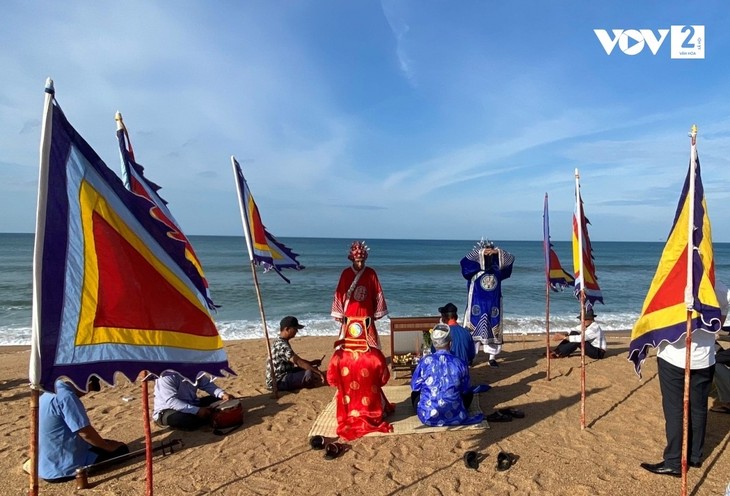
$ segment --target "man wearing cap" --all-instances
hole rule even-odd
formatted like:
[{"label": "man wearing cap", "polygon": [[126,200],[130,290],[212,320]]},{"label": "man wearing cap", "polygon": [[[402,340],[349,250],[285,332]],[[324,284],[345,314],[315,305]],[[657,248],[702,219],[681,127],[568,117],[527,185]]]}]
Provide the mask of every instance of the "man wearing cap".
[{"label": "man wearing cap", "polygon": [[437,324],[431,332],[431,340],[437,352],[425,356],[418,362],[411,381],[412,394],[411,401],[421,422],[426,425],[433,426],[459,425],[480,423],[483,419],[483,413],[469,416],[468,409],[473,399],[467,363],[449,352],[451,345],[451,332],[449,326],[442,324]]},{"label": "man wearing cap", "polygon": [[395,406],[387,401],[381,388],[388,382],[390,375],[385,357],[380,350],[369,346],[366,339],[366,330],[370,323],[370,317],[348,317],[346,324],[345,337],[335,343],[336,350],[333,355],[327,370],[327,382],[337,388],[336,401],[337,435],[348,442],[372,432],[392,432],[392,426],[384,420],[386,415],[394,410]]},{"label": "man wearing cap", "polygon": [[371,268],[365,266],[369,250],[364,241],[354,241],[348,253],[348,258],[353,264],[342,271],[332,302],[331,315],[342,324],[339,339],[344,339],[345,317],[371,317],[370,325],[366,331],[369,347],[381,348],[375,325],[375,321],[387,315],[388,311],[386,301],[376,272]]},{"label": "man wearing cap", "polygon": [[[451,353],[465,361],[469,365],[471,365],[476,355],[476,350],[470,332],[465,328],[458,324],[457,319],[458,308],[452,303],[448,303],[438,309],[441,316],[441,322],[449,326],[451,333]],[[435,352],[435,348],[432,345],[432,352]]]},{"label": "man wearing cap", "polygon": [[[599,324],[594,321],[596,315],[591,307],[584,311],[585,341],[585,355],[593,359],[600,359],[604,358],[607,347],[607,343],[603,332]],[[554,358],[560,358],[567,357],[580,347],[581,339],[580,328],[569,333],[556,333],[552,336],[554,340],[561,340],[551,355]],[[576,318],[581,319],[580,314]]]},{"label": "man wearing cap", "polygon": [[[127,445],[122,442],[103,438],[91,424],[86,411],[80,399],[87,394],[68,382],[58,379],[55,383],[55,392],[45,392],[41,395],[39,403],[39,436],[38,475],[47,482],[64,482],[74,479],[76,469],[123,455],[129,452]],[[87,384],[87,391],[100,391],[99,378],[91,376]]]},{"label": "man wearing cap", "polygon": [[[296,336],[297,332],[305,326],[299,323],[297,317],[287,316],[280,321],[279,337],[275,340],[271,350],[275,377],[278,390],[283,391],[317,387],[325,382],[324,373],[317,368],[322,364],[320,359],[309,361],[298,356],[293,350],[289,341]],[[267,361],[266,370],[266,387],[272,391],[273,385],[270,362]]]}]

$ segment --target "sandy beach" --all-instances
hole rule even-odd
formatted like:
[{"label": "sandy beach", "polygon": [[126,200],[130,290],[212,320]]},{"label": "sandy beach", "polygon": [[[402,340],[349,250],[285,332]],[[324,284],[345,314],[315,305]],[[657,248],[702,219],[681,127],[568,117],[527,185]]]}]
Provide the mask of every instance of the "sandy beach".
[{"label": "sandy beach", "polygon": [[[185,447],[169,456],[154,458],[154,488],[157,495],[245,495],[252,494],[385,495],[404,494],[605,495],[680,494],[680,479],[655,475],[640,469],[641,461],[660,462],[664,446],[663,419],[654,353],[644,364],[643,381],[639,381],[626,357],[628,333],[609,333],[609,355],[602,361],[586,360],[586,429],[580,429],[580,356],[551,361],[551,381],[546,380],[545,336],[509,336],[498,368],[489,368],[484,354],[479,354],[471,375],[474,383],[488,382],[493,388],[479,397],[484,413],[506,406],[521,408],[527,417],[490,425],[489,429],[360,438],[350,444],[350,450],[335,460],[324,460],[322,451],[310,450],[307,435],[315,419],[333,397],[332,387],[283,394],[276,401],[263,386],[264,343],[261,339],[227,343],[230,363],[239,376],[219,379],[221,386],[244,400],[245,426],[225,436],[215,436],[210,428],[189,434],[152,427],[154,441],[182,439]],[[0,347],[0,404],[2,408],[0,462],[4,476],[0,494],[27,494],[28,478],[20,467],[27,456],[29,426],[28,351],[27,347]],[[139,385],[121,379],[116,387],[106,387],[83,398],[93,425],[106,437],[125,441],[133,451],[144,446]],[[730,478],[730,415],[710,412],[703,467],[689,471],[689,495],[723,495]],[[76,492],[74,482],[53,485],[40,482],[40,494],[128,495],[145,493],[144,458],[90,479],[91,489]],[[297,354],[310,359],[331,355],[332,337],[299,337],[291,341]],[[505,472],[496,471],[496,459],[500,450],[515,454],[518,462]],[[483,456],[478,470],[466,468],[462,459],[466,450],[477,451]],[[409,375],[401,371],[389,384],[408,384]],[[383,341],[389,356],[387,335]]]}]

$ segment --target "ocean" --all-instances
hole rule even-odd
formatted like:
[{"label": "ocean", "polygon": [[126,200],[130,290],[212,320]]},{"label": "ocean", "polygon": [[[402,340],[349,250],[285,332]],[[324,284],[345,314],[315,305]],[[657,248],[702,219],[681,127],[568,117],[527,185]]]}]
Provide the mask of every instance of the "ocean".
[{"label": "ocean", "polygon": [[[367,264],[378,272],[391,317],[438,315],[437,308],[452,301],[463,315],[466,298],[466,282],[461,276],[459,260],[475,246],[475,241],[366,239],[370,249]],[[286,270],[289,285],[274,272],[257,271],[269,333],[277,332],[279,320],[286,315],[296,315],[306,326],[299,335],[335,336],[339,328],[329,315],[334,291],[341,272],[349,263],[346,256],[352,240],[328,238],[280,238],[284,243],[300,255],[299,260],[306,268],[301,271]],[[214,317],[223,338],[227,340],[260,338],[264,334],[249,261],[243,237],[191,236],[191,241],[203,265],[214,302],[220,307]],[[664,245],[659,242],[593,242],[597,277],[606,304],[596,304],[597,320],[606,331],[629,330],[638,317]],[[494,240],[496,244],[516,256],[512,277],[503,282],[503,302],[506,334],[544,333],[546,300],[542,241],[504,241]],[[0,344],[30,344],[32,293],[32,266],[33,234],[0,234]],[[578,324],[579,303],[570,289],[550,295],[550,331],[567,331]],[[730,243],[715,243],[716,277],[726,283],[730,282]],[[553,242],[554,248],[566,270],[572,272],[571,242]],[[387,317],[377,322],[379,334],[388,334],[389,322]]]}]

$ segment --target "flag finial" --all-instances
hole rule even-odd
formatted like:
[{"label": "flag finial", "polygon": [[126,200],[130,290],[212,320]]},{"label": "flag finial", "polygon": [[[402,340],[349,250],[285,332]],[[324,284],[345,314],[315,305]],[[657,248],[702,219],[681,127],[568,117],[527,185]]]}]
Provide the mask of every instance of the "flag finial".
[{"label": "flag finial", "polygon": [[690,131],[689,136],[691,139],[692,145],[695,145],[696,141],[697,133],[698,129],[696,125],[697,124],[693,124]]},{"label": "flag finial", "polygon": [[117,124],[117,130],[121,130],[125,128],[124,127],[122,116],[120,112],[118,110],[115,114],[115,120]]}]

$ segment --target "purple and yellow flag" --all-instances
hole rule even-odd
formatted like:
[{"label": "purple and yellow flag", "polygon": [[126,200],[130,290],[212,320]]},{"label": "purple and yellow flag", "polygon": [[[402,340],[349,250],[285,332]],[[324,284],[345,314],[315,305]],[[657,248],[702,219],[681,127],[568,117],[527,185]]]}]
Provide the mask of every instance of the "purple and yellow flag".
[{"label": "purple and yellow flag", "polygon": [[134,154],[126,127],[119,112],[116,113],[117,128],[117,135],[119,143],[122,166],[122,179],[126,188],[149,202],[150,215],[164,225],[168,232],[169,237],[183,244],[185,248],[185,258],[191,263],[184,266],[188,270],[193,270],[197,273],[190,273],[191,281],[202,284],[199,288],[206,297],[209,307],[214,310],[215,306],[210,296],[209,287],[200,262],[190,242],[169,209],[166,202],[157,192],[162,188],[144,176],[144,167],[135,161]]},{"label": "purple and yellow flag", "polygon": [[261,220],[258,208],[250,191],[239,164],[234,157],[231,157],[233,169],[238,195],[244,232],[251,261],[263,267],[265,272],[274,269],[287,283],[291,282],[281,273],[281,269],[286,268],[301,270],[305,268],[296,259],[298,255],[279,241],[267,231]]},{"label": "purple and yellow flag", "polygon": [[129,191],[67,120],[55,99],[53,85],[48,81],[41,142],[41,159],[34,261],[32,345],[29,373],[32,384],[50,391],[59,376],[66,376],[81,389],[85,389],[89,375],[94,374],[111,384],[119,371],[133,381],[142,369],[157,375],[166,370],[175,370],[193,381],[201,370],[219,376],[224,370],[231,373],[222,341],[210,313],[200,277],[185,255],[185,245],[169,235],[171,230],[151,215],[149,201]]},{"label": "purple and yellow flag", "polygon": [[715,276],[711,230],[700,172],[700,165],[693,136],[689,168],[680,197],[673,224],[653,279],[643,305],[641,315],[633,327],[629,347],[629,360],[633,362],[637,374],[641,377],[641,367],[647,356],[649,347],[656,347],[663,341],[674,343],[686,336],[688,312],[691,311],[691,329],[717,332],[720,328],[720,308],[714,288]]},{"label": "purple and yellow flag", "polygon": [[546,282],[553,291],[561,291],[574,283],[574,278],[562,268],[561,264],[550,240],[548,206],[548,196],[546,192],[544,202],[544,213],[543,217],[544,239],[544,246]]},{"label": "purple and yellow flag", "polygon": [[572,238],[574,271],[575,277],[575,293],[576,297],[580,297],[581,291],[584,291],[586,300],[592,304],[598,301],[603,303],[602,293],[597,280],[592,245],[588,233],[588,226],[590,223],[584,214],[583,203],[580,193],[580,187],[576,169],[576,209],[573,219],[573,233]]}]

